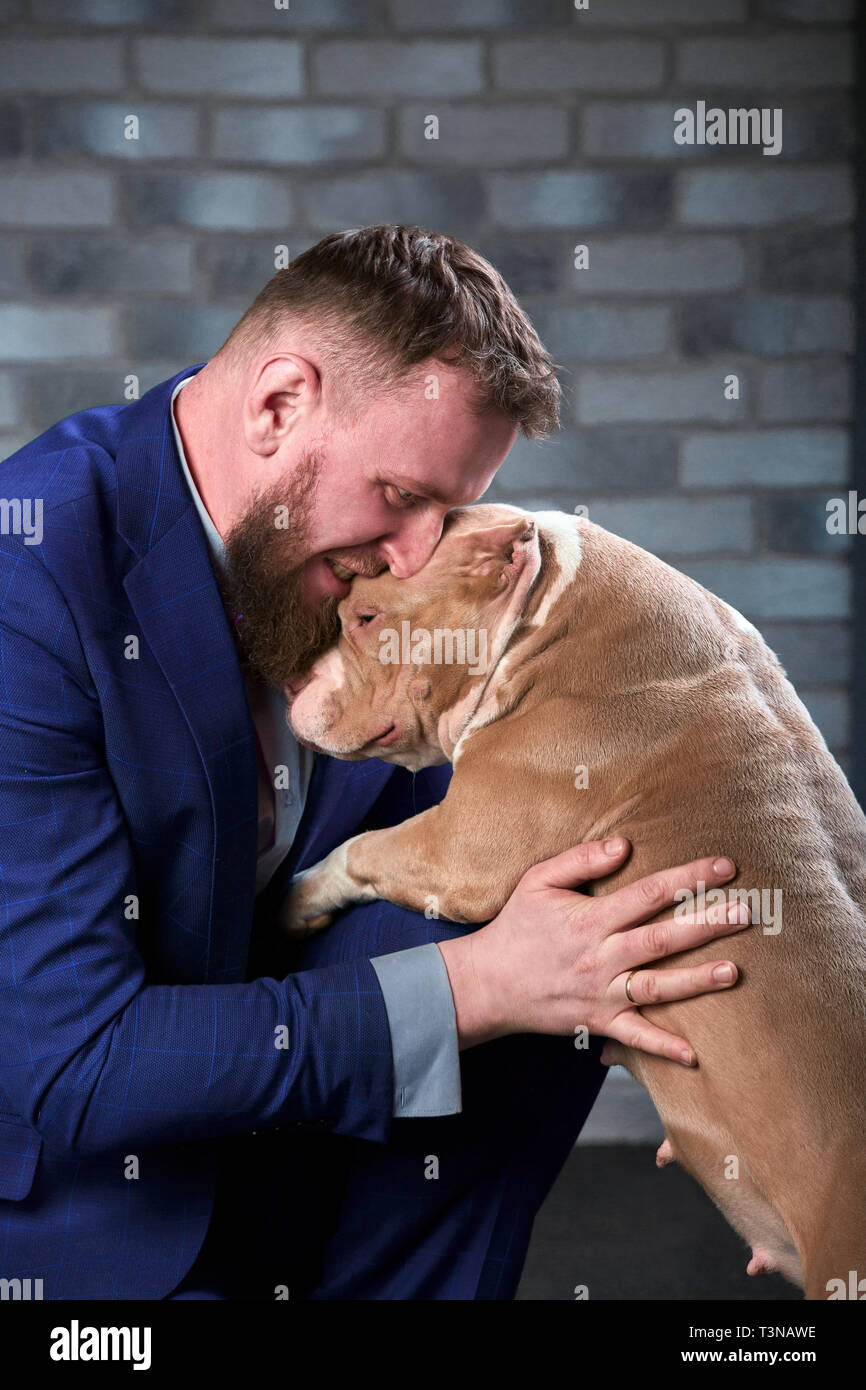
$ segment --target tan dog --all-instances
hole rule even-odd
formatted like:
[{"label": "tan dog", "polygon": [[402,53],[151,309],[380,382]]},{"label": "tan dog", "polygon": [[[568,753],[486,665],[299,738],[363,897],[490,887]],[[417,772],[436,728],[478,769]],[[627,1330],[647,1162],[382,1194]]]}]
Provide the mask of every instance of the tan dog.
[{"label": "tan dog", "polygon": [[[296,880],[284,923],[291,929],[322,925],[345,903],[381,897],[419,911],[434,900],[442,917],[480,923],[497,915],[527,868],[580,842],[623,832],[635,846],[626,867],[592,887],[601,894],[654,871],[709,854],[728,854],[739,868],[731,888],[749,892],[753,926],[735,942],[741,982],[731,992],[643,1009],[660,1026],[688,1037],[700,1062],[694,1070],[616,1044],[618,1059],[648,1087],[667,1131],[657,1162],[680,1160],[752,1246],[750,1274],[777,1269],[815,1298],[854,1296],[866,1271],[866,819],[813,722],[759,633],[728,605],[646,552],[582,519],[485,505],[453,511],[432,560],[410,580],[358,578],[340,607],[343,635],[301,688],[292,691],[291,724],[301,740],[341,758],[382,758],[414,769],[451,760],[455,772],[443,803],[396,827],[356,836]],[[719,955],[715,943],[670,959],[695,962]]]}]

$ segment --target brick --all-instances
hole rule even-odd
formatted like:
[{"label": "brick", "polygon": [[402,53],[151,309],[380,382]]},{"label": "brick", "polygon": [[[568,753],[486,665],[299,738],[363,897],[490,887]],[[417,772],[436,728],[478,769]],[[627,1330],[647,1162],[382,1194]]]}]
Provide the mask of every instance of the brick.
[{"label": "brick", "polygon": [[136,47],[138,69],[142,86],[153,92],[211,96],[249,96],[260,100],[275,97],[292,97],[302,95],[301,44],[291,39],[209,39],[195,38],[148,38],[137,40]]},{"label": "brick", "polygon": [[205,174],[169,173],[140,173],[128,181],[127,188],[130,220],[133,228],[149,229],[161,226],[191,226],[217,230],[246,230],[260,232],[265,228],[284,228],[290,221],[292,203],[287,181],[274,176],[240,173]]},{"label": "brick", "polygon": [[583,293],[635,293],[666,296],[671,294],[708,293],[738,288],[744,280],[746,265],[742,247],[734,238],[715,236],[690,237],[666,234],[655,236],[607,236],[586,242],[590,246],[589,267],[580,271],[572,270],[573,284]]},{"label": "brick", "polygon": [[686,224],[705,226],[757,226],[794,220],[805,217],[814,222],[829,224],[849,221],[853,215],[854,197],[849,170],[842,168],[818,169],[807,168],[785,169],[762,169],[697,171],[681,175],[680,220]]},{"label": "brick", "polygon": [[115,201],[112,179],[106,174],[80,171],[43,173],[15,170],[4,175],[3,197],[0,201],[0,224],[25,227],[56,227],[63,228],[108,226],[113,222]]},{"label": "brick", "polygon": [[[139,398],[154,386],[163,382],[178,371],[178,359],[161,358],[138,362],[119,357],[116,365],[110,367],[94,365],[81,368],[71,367],[65,362],[51,366],[50,392],[46,390],[46,369],[43,365],[30,371],[26,387],[27,415],[33,426],[29,438],[70,414],[99,405],[127,404],[127,377],[137,377]],[[201,359],[191,358],[189,365]]]},{"label": "brick", "polygon": [[[539,23],[537,0],[474,0],[468,5],[465,0],[437,0],[434,6],[426,0],[389,0],[388,15],[395,29],[416,32],[470,29],[505,29],[515,27],[536,27]],[[544,15],[544,28],[569,23],[572,17],[564,6]]]},{"label": "brick", "polygon": [[263,30],[293,33],[319,29],[328,32],[338,29],[360,31],[377,29],[381,22],[378,3],[374,0],[359,5],[358,0],[316,0],[312,3],[292,3],[289,10],[277,10],[272,3],[239,6],[236,0],[208,0],[206,15],[209,25],[220,29]]},{"label": "brick", "polygon": [[126,404],[124,397],[124,378],[133,368],[125,366],[75,368],[65,363],[50,369],[50,389],[47,389],[45,369],[31,370],[26,385],[27,414],[35,432],[40,432],[70,414],[99,405]]},{"label": "brick", "polygon": [[769,289],[786,290],[844,291],[852,285],[854,277],[854,247],[852,234],[846,230],[787,229],[762,233],[759,249],[761,283]]},{"label": "brick", "polygon": [[827,160],[836,160],[854,150],[856,140],[853,103],[847,94],[815,99],[807,105],[792,106],[786,102],[783,108],[783,150],[780,159],[821,158]]},{"label": "brick", "polygon": [[60,360],[68,358],[96,357],[110,355],[118,350],[119,344],[114,310],[106,308],[63,307],[7,303],[0,305],[0,356],[6,361]]},{"label": "brick", "polygon": [[814,361],[769,366],[765,371],[760,402],[760,418],[768,422],[803,421],[839,421],[848,419],[851,414],[851,390],[850,369],[847,363],[834,360],[818,359]]},{"label": "brick", "polygon": [[851,303],[841,298],[757,298],[696,301],[685,305],[681,309],[681,345],[684,355],[691,357],[714,356],[725,349],[778,356],[810,352],[849,351],[853,346],[853,316]]},{"label": "brick", "polygon": [[238,296],[251,300],[275,272],[275,238],[264,239],[245,236],[241,239],[223,239],[207,242],[198,255],[208,296],[222,298]]},{"label": "brick", "polygon": [[698,90],[726,85],[773,93],[773,105],[784,105],[777,97],[780,92],[792,89],[835,88],[851,84],[853,80],[853,46],[845,33],[783,34],[763,37],[713,38],[684,39],[677,46],[677,78],[680,83],[693,86]]},{"label": "brick", "polygon": [[6,235],[0,237],[0,294],[17,295],[25,292],[28,287],[25,262],[25,245],[22,237]]},{"label": "brick", "polygon": [[720,552],[748,554],[755,543],[751,501],[746,497],[730,497],[694,500],[674,497],[629,499],[596,499],[586,496],[590,520],[652,552],[666,556],[701,555]]},{"label": "brick", "polygon": [[617,360],[662,353],[668,345],[670,336],[670,310],[662,305],[639,306],[603,305],[582,303],[543,305],[532,311],[532,321],[549,351],[557,358],[581,360]]},{"label": "brick", "polygon": [[759,626],[762,619],[845,619],[850,614],[850,574],[846,561],[821,558],[775,558],[769,559],[742,558],[735,560],[691,561],[678,567],[706,588],[737,608],[742,614]]},{"label": "brick", "polygon": [[1,102],[0,107],[0,158],[9,158],[17,156],[22,153],[24,146],[24,129],[23,114],[20,108],[9,102]]},{"label": "brick", "polygon": [[[150,358],[146,361],[132,362],[128,368],[124,365],[123,376],[125,382],[126,373],[133,373],[137,377],[139,386],[139,398],[154,386],[163,382],[169,377],[177,373],[178,367],[177,358]],[[205,359],[193,357],[184,365],[193,365]]]},{"label": "brick", "polygon": [[674,101],[619,101],[589,102],[582,110],[582,149],[589,155],[605,158],[650,159],[682,159],[706,157],[706,150],[697,146],[679,145],[674,142],[674,113],[677,107]]},{"label": "brick", "polygon": [[33,436],[31,432],[27,431],[7,432],[0,434],[0,461],[7,462],[13,454],[30,442]]},{"label": "brick", "polygon": [[522,235],[511,237],[506,234],[478,236],[474,244],[477,250],[494,265],[517,297],[556,291],[562,283],[565,270],[573,263],[567,247],[562,246],[560,237],[545,239],[536,235],[529,239]]},{"label": "brick", "polygon": [[758,488],[784,488],[819,484],[836,485],[846,482],[849,465],[849,437],[845,431],[812,429],[715,432],[690,435],[682,445],[682,482],[685,487],[716,488],[751,486]]},{"label": "brick", "polygon": [[[570,3],[549,8],[543,15],[544,30],[567,24],[577,27],[591,25],[593,30],[606,27],[636,29],[678,24],[696,25],[733,23],[746,18],[747,0],[716,0],[711,11],[704,11],[690,0],[656,0],[649,6],[642,0],[617,0],[616,5],[592,7],[591,14],[576,11]],[[465,0],[438,0],[434,6],[426,0],[390,0],[388,11],[393,25],[416,32],[449,29],[477,29],[540,28],[538,0],[474,0],[468,5]]]},{"label": "brick", "polygon": [[[189,107],[137,102],[133,100],[125,103],[55,102],[41,105],[35,113],[34,152],[40,157],[64,157],[81,154],[130,159],[164,159],[191,156],[197,151],[197,114]],[[139,117],[138,139],[125,139],[126,120],[130,114]]]},{"label": "brick", "polygon": [[[679,103],[668,101],[608,101],[587,103],[582,112],[583,151],[590,156],[606,159],[659,159],[680,161],[739,160],[744,159],[744,148],[737,145],[702,146],[676,144],[674,140],[674,113]],[[847,97],[834,96],[814,100],[805,105],[793,106],[786,101],[783,107],[783,147],[780,159],[817,157],[837,159],[853,148],[854,136],[852,104]],[[715,99],[713,104],[725,109],[743,106],[742,94],[729,100]]]},{"label": "brick", "polygon": [[313,54],[314,88],[325,95],[349,96],[361,94],[377,97],[391,95],[413,97],[428,95],[439,99],[477,94],[483,91],[482,46],[476,41],[423,41],[366,40],[359,42],[332,40],[320,44]]},{"label": "brick", "polygon": [[759,515],[762,540],[767,551],[804,555],[839,555],[851,549],[851,536],[831,534],[827,529],[827,493],[819,494],[802,494],[784,493],[759,499]]},{"label": "brick", "polygon": [[837,23],[844,23],[854,19],[856,10],[855,0],[821,0],[821,4],[816,4],[814,0],[756,0],[756,12],[758,17],[797,23],[815,23],[823,25]]},{"label": "brick", "polygon": [[121,42],[113,38],[35,38],[16,38],[4,39],[3,62],[0,66],[0,91],[44,92],[56,95],[65,92],[83,92],[95,94],[117,90],[123,86],[124,74]]},{"label": "brick", "polygon": [[659,89],[664,75],[664,45],[655,39],[604,39],[586,38],[568,39],[543,37],[499,41],[494,48],[495,85],[509,92],[571,93],[578,92],[611,91],[632,93]]},{"label": "brick", "polygon": [[511,499],[517,494],[525,493],[529,479],[534,488],[573,493],[576,485],[577,460],[580,446],[578,437],[571,431],[560,431],[547,440],[531,441],[519,435],[505,460],[498,470],[493,483],[483,500]]},{"label": "brick", "polygon": [[125,0],[119,5],[116,0],[76,0],[73,6],[66,0],[31,0],[31,13],[37,21],[65,26],[80,25],[117,27],[122,26],[144,27],[152,24],[161,28],[177,25],[185,27],[196,22],[195,5],[188,0]]},{"label": "brick", "polygon": [[581,373],[578,385],[576,418],[583,424],[626,422],[649,422],[672,423],[679,421],[715,420],[733,423],[742,417],[745,408],[748,382],[740,375],[740,400],[725,400],[723,393],[723,381],[727,369],[717,366],[637,373],[610,370],[600,371],[587,370]]},{"label": "brick", "polygon": [[20,390],[13,374],[4,371],[0,376],[0,429],[7,430],[21,421],[21,407]]},{"label": "brick", "polygon": [[585,17],[595,27],[624,27],[636,29],[658,26],[686,26],[690,28],[701,25],[721,26],[726,23],[739,23],[748,17],[747,0],[714,0],[711,5],[697,4],[692,0],[653,0],[649,4],[642,0],[617,0],[614,4],[591,6],[590,11]]},{"label": "brick", "polygon": [[491,180],[491,209],[494,220],[502,224],[518,227],[544,226],[578,228],[609,225],[655,227],[665,222],[670,208],[670,181],[667,174],[552,171],[538,174],[510,174],[494,175]]},{"label": "brick", "polygon": [[[399,116],[400,144],[402,153],[412,159],[460,165],[491,167],[561,159],[568,152],[569,134],[567,112],[560,106],[533,104],[506,105],[496,104],[442,107],[434,101],[427,104],[407,107]],[[432,113],[439,119],[439,139],[425,139],[425,120]]]},{"label": "brick", "polygon": [[208,359],[219,349],[241,316],[241,311],[223,306],[209,305],[205,306],[168,302],[158,303],[152,301],[136,308],[128,317],[128,345],[131,352],[138,357],[170,356],[189,363]]},{"label": "brick", "polygon": [[843,690],[834,691],[799,689],[798,693],[830,749],[844,748],[848,744],[850,736],[850,719],[848,694]]},{"label": "brick", "polygon": [[803,683],[812,686],[843,684],[850,679],[850,633],[842,623],[797,622],[764,625],[762,634],[783,665],[790,680],[797,686]]},{"label": "brick", "polygon": [[[672,437],[665,431],[638,431],[626,429],[582,429],[578,432],[565,429],[544,441],[530,441],[520,435],[498,471],[493,485],[484,500],[509,499],[526,492],[528,479],[533,487],[567,494],[565,509],[570,511],[591,492],[618,493],[638,490],[659,492],[672,488],[676,485],[675,447]],[[549,499],[538,502],[542,508],[550,505]]]},{"label": "brick", "polygon": [[55,295],[82,294],[93,296],[120,293],[135,295],[154,292],[192,294],[195,284],[195,264],[192,243],[179,241],[137,242],[128,238],[94,239],[65,236],[49,244],[30,248],[27,257],[31,283],[40,292]]},{"label": "brick", "polygon": [[402,222],[431,227],[446,226],[460,235],[460,227],[474,224],[482,215],[483,205],[480,181],[475,173],[416,174],[389,170],[341,178],[337,177],[308,186],[303,196],[308,219],[313,227],[329,231],[339,228],[376,224],[383,222]]},{"label": "brick", "polygon": [[213,154],[218,158],[236,162],[308,165],[325,162],[377,159],[384,155],[386,138],[384,113],[378,110],[347,106],[307,106],[302,108],[280,107],[254,108],[225,107],[214,112]]},{"label": "brick", "polygon": [[630,491],[668,491],[676,487],[676,451],[672,434],[662,430],[643,431],[619,427],[581,429],[577,440],[576,459],[577,481],[583,489],[607,492]]}]

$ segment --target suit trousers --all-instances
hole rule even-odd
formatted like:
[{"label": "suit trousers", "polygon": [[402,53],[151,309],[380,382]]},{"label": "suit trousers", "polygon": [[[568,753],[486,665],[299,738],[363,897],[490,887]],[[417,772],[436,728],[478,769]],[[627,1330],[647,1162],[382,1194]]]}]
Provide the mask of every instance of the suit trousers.
[{"label": "suit trousers", "polygon": [[[575,1046],[575,1037],[514,1035],[461,1051],[462,1112],[444,1117],[393,1120],[386,1144],[323,1132],[315,1124],[283,1126],[218,1142],[219,1176],[213,1215],[202,1249],[169,1299],[298,1300],[509,1300],[515,1297],[536,1215],[575,1142],[607,1073],[599,1059],[603,1039],[591,1036],[588,1047]],[[293,970],[310,969],[462,935],[479,928],[434,920],[383,901],[345,910],[331,927],[294,949]]]}]

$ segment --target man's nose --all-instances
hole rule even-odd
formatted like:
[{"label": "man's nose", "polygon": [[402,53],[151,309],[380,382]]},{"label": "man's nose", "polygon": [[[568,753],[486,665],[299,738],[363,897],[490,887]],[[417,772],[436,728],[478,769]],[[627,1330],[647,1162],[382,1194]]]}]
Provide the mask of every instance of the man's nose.
[{"label": "man's nose", "polygon": [[438,515],[434,517],[408,519],[396,532],[380,543],[379,550],[386,560],[395,578],[409,578],[428,562],[441,536],[444,522],[444,515]]}]

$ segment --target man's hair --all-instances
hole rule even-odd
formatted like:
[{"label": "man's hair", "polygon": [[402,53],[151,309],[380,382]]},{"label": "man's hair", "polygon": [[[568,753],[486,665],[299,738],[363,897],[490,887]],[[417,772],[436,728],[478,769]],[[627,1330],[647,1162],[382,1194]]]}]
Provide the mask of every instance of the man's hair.
[{"label": "man's hair", "polygon": [[412,226],[383,224],[331,234],[298,256],[268,281],[220,349],[232,361],[244,361],[276,343],[289,322],[299,322],[312,330],[322,358],[323,384],[332,413],[352,419],[373,396],[400,391],[413,367],[431,356],[468,370],[476,389],[469,406],[479,412],[496,406],[531,439],[547,436],[559,425],[560,391],[554,363],[499,272],[465,243],[449,235]]}]

